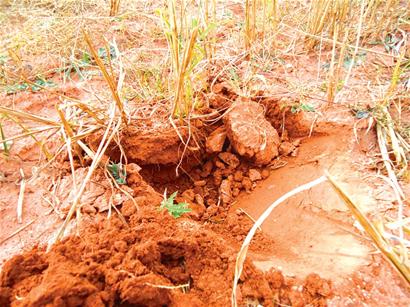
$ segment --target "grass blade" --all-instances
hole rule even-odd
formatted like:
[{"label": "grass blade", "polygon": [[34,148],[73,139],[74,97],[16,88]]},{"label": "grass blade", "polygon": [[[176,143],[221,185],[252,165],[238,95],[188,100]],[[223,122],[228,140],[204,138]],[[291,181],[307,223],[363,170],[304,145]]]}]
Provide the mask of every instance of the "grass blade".
[{"label": "grass blade", "polygon": [[410,270],[408,266],[400,260],[398,256],[394,251],[392,247],[383,237],[378,229],[364,214],[360,209],[352,200],[342,188],[336,182],[334,178],[327,173],[327,178],[337,193],[342,199],[350,210],[355,218],[359,221],[361,225],[366,231],[373,241],[383,254],[389,261],[398,271],[404,279],[408,282],[410,282]]}]

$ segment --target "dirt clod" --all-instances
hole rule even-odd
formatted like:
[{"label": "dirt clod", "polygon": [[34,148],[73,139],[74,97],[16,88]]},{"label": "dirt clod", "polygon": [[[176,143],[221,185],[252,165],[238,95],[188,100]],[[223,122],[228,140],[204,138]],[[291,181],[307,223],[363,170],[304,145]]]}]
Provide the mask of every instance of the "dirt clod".
[{"label": "dirt clod", "polygon": [[187,201],[194,201],[195,195],[195,193],[193,189],[188,189],[184,191],[181,195],[182,198]]},{"label": "dirt clod", "polygon": [[234,174],[234,180],[240,182],[242,181],[243,177],[243,172],[238,170],[238,172],[237,170]]},{"label": "dirt clod", "polygon": [[240,163],[239,159],[233,154],[229,152],[223,152],[218,155],[218,156],[221,160],[231,168],[233,169],[237,167]]},{"label": "dirt clod", "polygon": [[232,200],[231,181],[227,179],[223,180],[220,186],[220,191],[221,199],[224,204],[230,203]]},{"label": "dirt clod", "polygon": [[[127,153],[127,157],[129,161],[135,162],[141,165],[154,164],[177,164],[183,156],[183,146],[180,136],[187,141],[188,137],[188,134],[191,133],[190,143],[185,153],[184,158],[200,154],[201,149],[196,144],[194,139],[198,138],[195,127],[192,127],[192,132],[185,128],[179,128],[178,133],[173,127],[149,131],[144,131],[133,125],[129,125],[126,131],[124,131],[122,145]],[[115,156],[115,151],[111,155]]]},{"label": "dirt clod", "polygon": [[253,182],[258,181],[262,179],[262,176],[260,172],[256,169],[250,169],[249,172],[249,179]]},{"label": "dirt clod", "polygon": [[295,151],[296,147],[293,143],[285,141],[286,142],[282,142],[279,147],[279,153],[284,156],[288,156],[292,154]]},{"label": "dirt clod", "polygon": [[261,173],[263,179],[265,179],[269,177],[270,175],[270,170],[268,168],[264,168]]},{"label": "dirt clod", "polygon": [[242,181],[242,185],[244,188],[246,192],[250,192],[252,190],[253,184],[250,178],[248,177],[244,177]]},{"label": "dirt clod", "polygon": [[211,154],[214,153],[218,153],[222,151],[226,138],[226,131],[225,127],[221,126],[212,132],[206,139],[206,151]]},{"label": "dirt clod", "polygon": [[252,101],[236,101],[232,106],[231,110],[224,118],[228,136],[234,149],[238,154],[254,161],[258,165],[267,165],[272,159],[278,155],[279,137],[277,132],[265,118],[263,107],[257,103]]}]

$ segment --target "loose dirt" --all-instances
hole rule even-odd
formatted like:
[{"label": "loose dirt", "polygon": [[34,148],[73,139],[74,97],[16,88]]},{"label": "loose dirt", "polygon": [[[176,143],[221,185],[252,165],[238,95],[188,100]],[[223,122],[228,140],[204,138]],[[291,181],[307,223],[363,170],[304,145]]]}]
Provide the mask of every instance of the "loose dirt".
[{"label": "loose dirt", "polygon": [[[324,183],[307,192],[295,196],[282,204],[273,211],[270,219],[266,220],[261,229],[274,240],[275,255],[253,254],[255,266],[263,271],[267,271],[273,268],[280,268],[285,275],[302,277],[314,272],[333,281],[335,295],[337,299],[329,300],[330,305],[359,304],[363,302],[372,305],[401,305],[408,301],[408,292],[403,290],[402,280],[395,278],[392,282],[391,277],[395,274],[383,258],[376,254],[375,248],[365,234],[354,227],[352,218],[343,202],[328,184]],[[372,177],[372,173],[362,167],[370,159],[366,155],[372,152],[371,144],[375,137],[372,133],[358,132],[361,139],[361,146],[357,143],[352,129],[340,129],[334,127],[327,130],[329,134],[308,138],[304,138],[296,157],[282,159],[282,167],[275,171],[251,193],[240,195],[231,210],[242,209],[256,219],[269,205],[292,188],[303,184],[319,177],[327,170],[341,182],[343,186],[357,203],[362,204],[363,212],[377,212],[375,205],[382,205],[395,200],[386,187],[373,187],[375,180],[364,181],[365,177]],[[375,295],[377,285],[389,283],[385,296]],[[343,298],[347,289],[360,289],[356,298]],[[387,276],[380,273],[380,269],[389,272]],[[384,199],[377,198],[381,191],[384,195]],[[376,270],[367,269],[375,266],[380,268]],[[356,275],[365,268],[366,273]]]},{"label": "loose dirt", "polygon": [[[281,104],[298,99],[288,95],[273,97],[260,96],[244,101],[224,81],[215,83],[206,114],[213,114],[209,125],[195,119],[187,126],[178,127],[178,133],[162,118],[141,118],[128,128],[121,131],[122,144],[128,158],[126,191],[133,201],[121,193],[113,193],[108,179],[99,171],[95,173],[82,199],[81,215],[71,221],[65,239],[47,249],[47,245],[59,228],[73,198],[72,176],[67,157],[63,157],[26,184],[22,224],[16,222],[16,207],[21,181],[21,169],[29,178],[45,160],[34,140],[15,141],[8,159],[1,159],[0,202],[0,223],[2,227],[0,257],[3,262],[0,278],[0,306],[226,306],[230,303],[236,255],[254,220],[277,198],[295,187],[318,177],[327,169],[370,216],[374,216],[394,205],[394,195],[381,181],[374,178],[375,135],[372,131],[365,133],[368,124],[356,125],[348,109],[335,104],[319,117],[318,113],[294,112]],[[328,184],[322,184],[309,191],[298,195],[279,206],[256,234],[249,249],[237,295],[239,306],[359,306],[406,306],[410,298],[409,289],[386,260],[382,258],[367,236],[356,227],[350,213]],[[59,94],[42,92],[3,97],[6,106],[18,105],[21,110],[56,118],[55,104]],[[175,201],[188,203],[192,211],[177,219],[170,216],[166,210],[159,210],[164,193],[179,192]],[[55,90],[79,98],[86,95],[74,86]],[[81,183],[88,169],[88,165],[80,166],[76,160],[76,182]],[[107,153],[114,162],[120,160],[121,150],[112,143]],[[97,134],[86,140],[94,150],[102,136]],[[17,135],[20,130],[11,122],[6,129],[6,135]],[[108,199],[112,199],[121,216],[109,208]],[[220,119],[225,110],[231,111]]]},{"label": "loose dirt", "polygon": [[[255,148],[260,148],[262,138],[257,137],[265,129],[243,131],[249,138],[242,142],[232,135],[232,118],[228,117],[225,124],[208,128],[201,159],[194,163],[183,163],[178,177],[173,163],[181,150],[178,139],[170,138],[172,145],[163,142],[160,133],[133,138],[126,132],[127,141],[144,154],[134,156],[143,157],[147,163],[127,165],[127,183],[136,203],[125,199],[117,203],[125,220],[126,224],[114,215],[107,219],[103,200],[107,187],[101,174],[96,174],[84,196],[82,211],[84,215],[77,236],[69,236],[46,252],[45,245],[62,221],[52,210],[45,216],[41,198],[47,189],[44,176],[29,185],[24,212],[26,221],[32,217],[36,220],[28,229],[3,242],[2,257],[7,258],[36,242],[41,245],[7,261],[2,267],[0,301],[2,306],[137,306],[225,306],[230,304],[230,299],[236,254],[253,222],[270,203],[294,187],[320,176],[325,169],[338,178],[359,202],[365,205],[364,210],[370,212],[380,190],[363,181],[363,171],[353,165],[366,165],[366,155],[372,152],[373,136],[359,132],[360,146],[356,142],[352,129],[342,130],[329,118],[314,123],[319,131],[327,130],[326,134],[300,138],[301,131],[309,131],[313,119],[296,114],[292,120],[298,121],[297,129],[282,132],[281,141],[273,127],[274,156],[282,155],[267,166],[247,150],[243,152],[230,138],[242,144],[256,140]],[[410,296],[397,275],[379,255],[374,255],[375,250],[365,235],[352,226],[353,220],[343,203],[326,183],[295,197],[276,209],[253,240],[240,282],[238,295],[240,304],[271,306],[277,304],[297,306],[346,305],[360,302],[404,305]],[[177,201],[189,202],[192,212],[177,220],[166,212],[158,210],[165,189],[169,193],[178,191]],[[2,183],[11,203],[16,203],[19,187],[16,183],[21,162],[9,165],[8,179]],[[72,181],[67,165],[67,172],[54,192],[58,199],[69,201]],[[3,225],[8,218],[10,230],[16,228],[14,206],[7,206],[2,217]],[[79,182],[87,169],[77,167],[76,176]],[[381,296],[380,286],[386,282],[391,286],[384,289],[388,295]],[[155,143],[163,149],[155,156]],[[64,217],[64,201],[58,209]]]},{"label": "loose dirt", "polygon": [[[41,247],[13,258],[4,265],[0,281],[2,285],[0,299],[1,305],[24,306],[64,305],[69,306],[157,306],[161,305],[176,306],[229,306],[236,251],[233,244],[206,226],[186,218],[177,220],[151,206],[145,206],[130,216],[127,226],[115,218],[109,220],[102,218],[99,222],[88,225],[79,236],[70,237],[52,247],[48,253]],[[256,269],[251,262],[247,261],[241,283],[239,295],[243,303],[254,301],[271,307],[276,302],[286,304],[304,304],[311,303],[317,306],[323,305],[326,297],[331,294],[331,284],[315,275],[308,276],[303,282],[303,291],[300,291],[295,280],[286,278],[280,273],[274,270],[264,273]],[[125,217],[129,215],[124,206],[123,211]],[[242,221],[239,213],[235,221]],[[149,199],[157,198],[154,193]],[[242,224],[235,223],[236,228]],[[242,232],[247,233],[247,227]],[[246,226],[251,227],[249,221]]]}]

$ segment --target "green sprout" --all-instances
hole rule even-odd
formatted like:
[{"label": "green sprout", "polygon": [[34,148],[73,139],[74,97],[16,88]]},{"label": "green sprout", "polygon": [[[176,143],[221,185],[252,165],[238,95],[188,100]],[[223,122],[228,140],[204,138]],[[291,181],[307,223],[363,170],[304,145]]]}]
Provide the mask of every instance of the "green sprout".
[{"label": "green sprout", "polygon": [[25,82],[23,83],[18,83],[10,86],[6,86],[6,93],[9,94],[14,94],[21,91],[30,90],[34,92],[38,91],[45,87],[53,87],[57,85],[53,82],[42,78],[38,78],[31,84]]},{"label": "green sprout", "polygon": [[291,112],[295,114],[295,113],[299,113],[300,111],[309,112],[314,112],[316,111],[314,107],[308,104],[306,104],[300,103],[302,104],[297,104],[292,106],[291,108]]},{"label": "green sprout", "polygon": [[120,163],[117,164],[113,163],[111,165],[110,163],[107,167],[109,171],[115,180],[119,185],[123,185],[126,184],[126,176],[127,176],[125,168],[124,169]]},{"label": "green sprout", "polygon": [[174,200],[177,194],[177,192],[172,193],[167,199],[166,192],[165,190],[164,194],[164,198],[161,203],[159,210],[162,211],[164,208],[168,210],[169,214],[173,216],[174,218],[178,218],[182,216],[183,214],[188,213],[192,211],[193,210],[188,207],[189,206],[188,204],[184,202],[175,204]]}]

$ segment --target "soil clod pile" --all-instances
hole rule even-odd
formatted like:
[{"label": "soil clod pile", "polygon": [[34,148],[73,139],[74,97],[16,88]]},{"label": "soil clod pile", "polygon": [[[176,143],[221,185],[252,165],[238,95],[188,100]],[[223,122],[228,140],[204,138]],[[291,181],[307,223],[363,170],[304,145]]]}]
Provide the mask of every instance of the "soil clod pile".
[{"label": "soil clod pile", "polygon": [[[137,210],[130,211],[131,202],[126,202],[121,210],[127,218],[127,226],[115,217],[108,219],[101,217],[100,221],[82,230],[80,236],[72,236],[55,245],[47,252],[41,247],[14,257],[4,264],[0,279],[0,301],[2,306],[210,306],[229,306],[236,255],[238,247],[207,226],[188,218],[174,219],[165,211],[159,211],[158,195],[136,173],[131,175],[130,181],[136,193],[145,200]],[[294,279],[287,279],[279,272],[264,273],[256,269],[252,263],[247,261],[240,283],[238,295],[241,303],[257,302],[266,306],[273,306],[277,303],[289,304],[301,306],[309,303],[317,306],[325,305],[325,298],[330,295],[330,283],[315,276],[309,277],[297,287]]]}]

